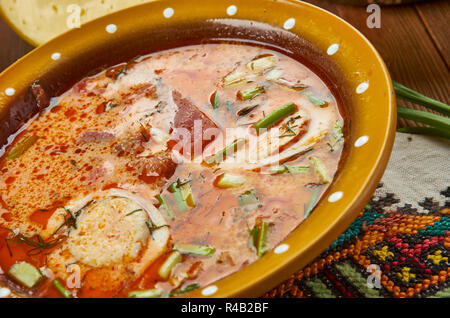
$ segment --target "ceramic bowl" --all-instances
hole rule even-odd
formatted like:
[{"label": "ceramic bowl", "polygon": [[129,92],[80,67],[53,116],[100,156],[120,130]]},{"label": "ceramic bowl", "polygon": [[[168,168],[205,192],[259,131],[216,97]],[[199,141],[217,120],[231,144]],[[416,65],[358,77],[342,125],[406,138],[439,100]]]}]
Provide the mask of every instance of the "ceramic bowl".
[{"label": "ceramic bowl", "polygon": [[271,47],[276,47],[304,62],[329,82],[339,93],[346,117],[346,136],[345,156],[341,162],[339,172],[332,184],[311,215],[277,247],[249,266],[211,285],[184,295],[188,297],[235,297],[260,296],[306,265],[328,247],[353,221],[370,198],[380,180],[388,161],[395,136],[396,110],[394,93],[388,71],[379,54],[364,36],[343,20],[328,12],[307,3],[287,0],[239,0],[211,1],[193,0],[187,1],[170,0],[150,2],[102,17],[70,31],[39,47],[0,74],[0,142],[4,141],[27,118],[35,111],[35,105],[30,105],[26,100],[27,91],[30,84],[37,79],[46,90],[55,96],[65,90],[96,67],[115,64],[141,54],[190,43],[196,43],[213,39],[237,39],[243,41],[262,42]]}]

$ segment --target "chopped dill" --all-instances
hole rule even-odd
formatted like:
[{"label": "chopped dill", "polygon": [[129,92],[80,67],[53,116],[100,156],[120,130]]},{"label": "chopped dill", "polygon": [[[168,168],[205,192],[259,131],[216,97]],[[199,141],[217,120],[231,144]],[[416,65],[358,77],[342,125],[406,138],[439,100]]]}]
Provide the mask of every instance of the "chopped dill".
[{"label": "chopped dill", "polygon": [[17,233],[11,229],[7,229],[13,234],[13,238],[5,238],[5,242],[8,250],[11,257],[13,256],[11,249],[8,242],[12,242],[25,245],[32,247],[32,249],[28,250],[27,253],[28,256],[33,256],[41,254],[44,250],[53,248],[62,242],[66,237],[65,235],[46,241],[42,239],[41,235],[36,235],[36,238],[28,237],[21,233]]},{"label": "chopped dill", "polygon": [[143,209],[138,209],[134,210],[130,212],[127,214],[125,215],[128,216],[129,216],[140,211],[143,211]]}]

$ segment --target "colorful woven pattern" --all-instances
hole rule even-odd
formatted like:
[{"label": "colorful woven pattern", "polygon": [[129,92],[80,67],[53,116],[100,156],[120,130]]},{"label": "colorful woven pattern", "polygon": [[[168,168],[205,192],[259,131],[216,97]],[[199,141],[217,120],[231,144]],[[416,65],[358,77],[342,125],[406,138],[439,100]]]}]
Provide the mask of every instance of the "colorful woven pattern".
[{"label": "colorful woven pattern", "polygon": [[308,266],[265,295],[265,297],[392,297],[450,297],[450,268],[449,264],[450,254],[450,187],[440,193],[447,199],[442,207],[430,197],[419,203],[428,213],[419,213],[408,204],[391,212],[388,208],[397,202],[393,195],[388,193],[384,198],[371,201],[360,215],[346,231],[320,256]]}]

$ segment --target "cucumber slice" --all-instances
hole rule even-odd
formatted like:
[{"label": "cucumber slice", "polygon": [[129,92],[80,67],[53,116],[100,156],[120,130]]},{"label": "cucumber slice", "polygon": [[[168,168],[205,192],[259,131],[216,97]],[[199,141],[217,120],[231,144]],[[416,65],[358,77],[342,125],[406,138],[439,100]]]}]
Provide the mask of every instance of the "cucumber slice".
[{"label": "cucumber slice", "polygon": [[16,263],[12,266],[8,272],[9,276],[22,285],[26,287],[31,288],[35,287],[44,277],[40,271],[36,267],[26,262],[23,261]]}]

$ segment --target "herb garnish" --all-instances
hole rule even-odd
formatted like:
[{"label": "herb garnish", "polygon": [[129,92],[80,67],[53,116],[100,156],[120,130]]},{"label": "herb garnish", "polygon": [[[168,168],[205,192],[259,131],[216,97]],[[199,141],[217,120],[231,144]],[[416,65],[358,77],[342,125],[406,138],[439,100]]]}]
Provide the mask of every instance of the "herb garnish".
[{"label": "herb garnish", "polygon": [[78,168],[75,160],[71,159],[70,162],[70,163],[76,171]]},{"label": "herb garnish", "polygon": [[166,224],[164,225],[158,226],[154,224],[152,220],[148,219],[145,223],[147,227],[148,228],[151,235],[152,239],[154,239],[153,234],[153,232],[161,228],[166,227],[170,227],[170,226]]},{"label": "herb garnish", "polygon": [[181,289],[178,289],[169,293],[169,297],[172,297],[177,296],[197,289],[201,286],[197,283],[195,283],[190,285],[189,285]]},{"label": "herb garnish", "polygon": [[110,78],[117,80],[121,75],[125,75],[127,72],[129,66],[133,63],[139,58],[142,56],[137,55],[139,56],[136,56],[130,60],[129,60],[118,72],[116,67],[114,70],[115,71],[109,72],[107,71],[105,75]]},{"label": "herb garnish", "polygon": [[311,198],[307,207],[305,207],[304,219],[306,219],[310,214],[315,206],[316,203],[320,193],[321,187],[320,185],[316,185],[312,193]]},{"label": "herb garnish", "polygon": [[211,104],[213,108],[213,109],[217,109],[219,105],[218,92],[216,91],[211,95],[210,100]]},{"label": "herb garnish", "polygon": [[285,159],[281,162],[282,164],[293,160],[298,158],[298,157],[302,156],[311,151],[315,149],[314,148],[310,148],[310,149],[296,153],[292,155]]},{"label": "herb garnish", "polygon": [[312,103],[317,106],[321,107],[326,105],[328,104],[327,102],[323,100],[318,97],[311,94],[307,94],[306,96],[307,96],[311,103]]},{"label": "herb garnish", "polygon": [[265,253],[266,249],[265,243],[266,239],[267,232],[269,224],[267,222],[263,221],[258,225],[255,225],[255,227],[249,231],[249,235],[250,243],[256,250],[257,256],[260,257]]},{"label": "herb garnish", "polygon": [[56,238],[47,241],[43,240],[40,235],[36,235],[36,239],[31,238],[24,235],[25,234],[17,233],[10,229],[6,229],[13,233],[13,239],[5,238],[5,242],[11,258],[13,255],[8,242],[12,242],[27,245],[33,248],[26,252],[28,256],[33,256],[41,254],[44,250],[49,249],[54,247],[60,243],[67,237],[65,236],[60,236]]},{"label": "herb garnish", "polygon": [[105,105],[105,112],[111,110],[111,109],[116,107],[120,105],[118,104],[113,101],[108,101]]},{"label": "herb garnish", "polygon": [[259,106],[259,104],[257,104],[255,105],[246,107],[238,111],[237,114],[240,117],[242,117],[248,114],[253,111],[253,110]]},{"label": "herb garnish", "polygon": [[140,133],[143,138],[145,142],[149,142],[150,138],[151,137],[149,133],[141,122],[139,122],[140,126]]},{"label": "herb garnish", "polygon": [[134,214],[135,213],[140,212],[138,211],[143,211],[143,209],[137,209],[135,210],[134,210],[126,214],[126,216],[129,216]]},{"label": "herb garnish", "polygon": [[65,220],[57,229],[53,234],[57,233],[62,227],[67,226],[68,228],[72,227],[76,229],[77,229],[77,224],[76,226],[77,218],[80,216],[84,209],[85,209],[95,201],[93,200],[92,200],[87,203],[84,206],[74,213],[72,211],[65,207],[63,207],[65,211],[69,214],[65,219]]}]

